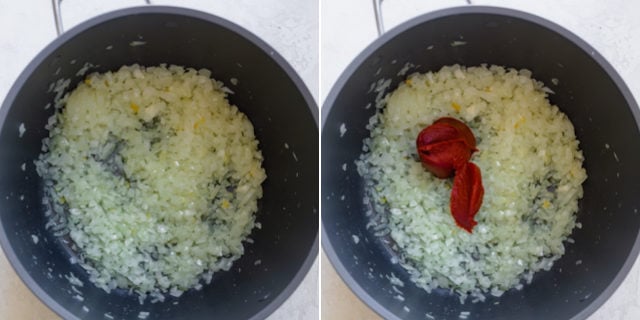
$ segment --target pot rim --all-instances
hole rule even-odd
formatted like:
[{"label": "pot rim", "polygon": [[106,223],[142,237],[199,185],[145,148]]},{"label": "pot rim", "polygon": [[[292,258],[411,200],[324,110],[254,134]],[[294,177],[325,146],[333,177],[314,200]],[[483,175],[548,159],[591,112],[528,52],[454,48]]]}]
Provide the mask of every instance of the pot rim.
[{"label": "pot rim", "polygon": [[[96,26],[111,20],[133,15],[158,14],[170,14],[202,20],[230,30],[255,45],[271,57],[293,82],[304,99],[313,118],[316,128],[318,127],[319,115],[317,103],[300,77],[290,64],[272,47],[263,40],[246,29],[228,20],[212,14],[197,10],[172,6],[160,6],[153,5],[132,7],[116,10],[99,15],[83,22],[68,30],[53,40],[30,61],[11,87],[0,108],[0,132],[3,129],[8,112],[24,84],[38,66],[49,56],[61,46],[80,34]],[[61,305],[39,286],[20,262],[8,239],[4,224],[0,224],[0,244],[11,265],[22,281],[37,298],[53,311],[64,319],[80,319]],[[314,240],[305,259],[296,273],[278,296],[249,319],[264,319],[273,313],[293,294],[309,271],[318,254],[319,248],[319,235],[316,231]]]},{"label": "pot rim", "polygon": [[[640,129],[640,110],[630,90],[613,67],[598,51],[572,32],[556,23],[533,14],[522,11],[506,8],[491,6],[478,6],[474,5],[453,7],[432,11],[413,18],[384,33],[365,48],[346,68],[332,87],[323,104],[321,117],[322,121],[322,132],[324,132],[327,118],[344,86],[358,68],[373,54],[381,47],[397,36],[410,29],[426,22],[455,15],[482,14],[500,15],[529,22],[550,30],[574,44],[590,56],[606,73],[620,91],[625,99],[637,125]],[[371,296],[352,276],[340,259],[324,226],[322,232],[322,246],[329,260],[341,278],[358,298],[384,319],[400,319]],[[572,320],[585,319],[592,314],[607,301],[625,279],[636,260],[640,251],[640,231],[628,256],[614,278],[598,297],[571,318]],[[322,218],[322,225],[330,223]]]}]

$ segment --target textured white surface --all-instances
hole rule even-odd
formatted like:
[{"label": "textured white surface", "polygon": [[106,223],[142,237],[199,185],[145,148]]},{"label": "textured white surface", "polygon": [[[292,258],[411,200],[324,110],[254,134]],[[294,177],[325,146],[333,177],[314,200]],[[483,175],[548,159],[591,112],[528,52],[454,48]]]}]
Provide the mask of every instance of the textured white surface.
[{"label": "textured white surface", "polygon": [[[313,0],[240,0],[218,1],[195,0],[151,1],[155,4],[179,6],[204,11],[223,17],[244,27],[268,43],[288,61],[301,77],[317,101],[318,97],[318,2]],[[56,37],[50,0],[29,1],[0,0],[0,61],[3,65],[3,70],[0,74],[0,98],[2,101],[19,74],[37,53]],[[34,296],[19,279],[8,263],[4,254],[0,254],[0,319],[53,319],[58,318]],[[269,319],[316,319],[318,312],[318,261],[316,261],[302,283],[290,298],[272,315]],[[64,26],[68,29],[91,17],[111,10],[133,6],[144,5],[144,0],[64,0],[62,6]]]},{"label": "textured white surface", "polygon": [[[589,0],[540,0],[536,1],[520,0],[480,0],[471,2],[475,4],[505,7],[533,13],[559,24],[568,29],[589,43],[608,60],[622,77],[636,98],[640,98],[640,6],[640,2],[620,0],[609,1]],[[321,102],[325,99],[333,84],[348,65],[365,47],[376,39],[377,35],[371,0],[354,1],[332,0],[323,0],[321,4]],[[640,319],[640,265],[637,261],[622,284],[609,300],[588,319],[592,320],[625,320]],[[336,315],[345,316],[343,312],[334,313],[329,310],[342,305],[358,311],[348,318],[369,319],[378,318],[372,313],[362,312],[361,302],[342,285],[334,272],[326,272],[325,268],[332,268],[330,264],[323,263],[322,285],[323,307],[323,318],[329,319]],[[465,0],[385,0],[383,4],[384,25],[387,30],[409,19],[432,10],[455,6],[467,5]],[[329,296],[337,298],[324,298]]]}]

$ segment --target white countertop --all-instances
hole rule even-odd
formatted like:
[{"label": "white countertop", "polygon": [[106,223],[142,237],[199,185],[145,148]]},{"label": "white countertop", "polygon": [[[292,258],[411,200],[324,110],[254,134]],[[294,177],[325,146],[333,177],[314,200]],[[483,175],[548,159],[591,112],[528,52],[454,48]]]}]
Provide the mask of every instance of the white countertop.
[{"label": "white countertop", "polygon": [[[471,0],[473,4],[506,7],[532,13],[559,24],[573,32],[586,41],[602,54],[614,67],[624,80],[636,98],[640,98],[640,2],[621,0],[606,1],[594,0]],[[365,47],[376,39],[377,34],[371,0],[350,1],[338,0],[321,0],[321,102],[325,99],[333,84],[345,68]],[[354,296],[339,278],[323,253],[322,264],[322,319],[379,319],[379,317]],[[588,319],[592,320],[633,320],[640,319],[640,264],[638,260],[619,288],[606,303]],[[468,5],[465,0],[385,0],[383,4],[384,27],[388,30],[409,19],[432,10],[455,6]]]},{"label": "white countertop", "polygon": [[[311,0],[240,0],[218,1],[196,0],[151,1],[155,4],[170,5],[196,9],[218,15],[242,26],[267,42],[289,62],[301,77],[317,101],[319,96],[318,83],[318,2]],[[11,86],[20,73],[36,54],[55,38],[51,0],[31,1],[0,0],[0,61],[3,65],[3,70],[0,74],[0,100],[3,100]],[[36,298],[20,280],[9,264],[4,254],[0,254],[0,319],[57,319],[58,317]],[[297,291],[268,319],[316,319],[319,311],[318,296],[318,263],[317,259]],[[63,0],[62,7],[64,26],[68,29],[81,22],[101,13],[120,8],[145,4],[143,0]]]}]

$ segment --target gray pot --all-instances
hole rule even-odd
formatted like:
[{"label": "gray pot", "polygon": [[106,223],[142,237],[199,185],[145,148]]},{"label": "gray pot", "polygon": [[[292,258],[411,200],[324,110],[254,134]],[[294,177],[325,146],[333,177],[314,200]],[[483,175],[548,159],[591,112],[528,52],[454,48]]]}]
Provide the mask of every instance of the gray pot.
[{"label": "gray pot", "polygon": [[[638,254],[640,221],[640,140],[638,107],[627,87],[608,62],[589,45],[562,27],[532,15],[512,10],[478,6],[469,6],[436,11],[413,19],[383,35],[363,51],[346,69],[330,92],[323,108],[322,143],[322,205],[323,247],[338,272],[351,289],[374,310],[386,319],[424,319],[427,313],[438,319],[456,319],[461,311],[470,311],[469,319],[585,319],[607,300],[628,273]],[[511,289],[500,298],[490,297],[487,302],[461,305],[457,296],[442,290],[429,294],[414,285],[403,268],[391,262],[392,251],[366,228],[363,181],[352,165],[362,151],[362,140],[370,135],[365,126],[376,108],[364,109],[375,100],[376,92],[370,92],[371,83],[381,78],[393,79],[389,91],[394,90],[403,77],[396,74],[407,62],[418,65],[408,72],[438,71],[442,66],[456,64],[473,66],[485,63],[532,70],[535,78],[549,84],[554,77],[560,80],[550,98],[572,120],[585,157],[584,165],[589,176],[584,185],[584,196],[579,205],[578,220],[584,228],[573,230],[574,244],[566,244],[567,252],[550,270],[536,273],[532,283],[520,291]],[[395,293],[386,275],[392,272],[405,282],[403,302],[394,299]],[[339,128],[343,123],[348,129],[342,138]],[[465,45],[451,46],[452,41],[465,40]],[[352,241],[352,234],[360,238],[358,245]],[[349,164],[347,172],[342,171],[342,163]]]},{"label": "gray pot", "polygon": [[[107,312],[117,319],[135,319],[140,311],[150,312],[149,319],[226,319],[265,318],[284,302],[304,277],[316,256],[318,248],[318,143],[317,106],[301,80],[283,58],[264,42],[242,28],[223,19],[197,11],[167,7],[153,6],[121,10],[94,18],[65,33],[50,44],[26,67],[9,92],[0,113],[0,242],[11,263],[27,286],[46,304],[65,319],[91,318],[102,319]],[[91,284],[82,268],[69,262],[69,249],[45,229],[44,208],[42,204],[43,185],[32,164],[40,152],[41,140],[49,134],[44,127],[54,108],[45,111],[44,106],[53,101],[55,93],[47,92],[50,84],[60,78],[69,78],[73,89],[82,77],[75,74],[86,62],[99,66],[89,70],[102,72],[135,63],[152,66],[164,63],[210,69],[214,78],[228,82],[230,78],[240,79],[229,99],[252,120],[264,159],[263,165],[268,176],[263,185],[264,195],[259,204],[257,219],[263,226],[249,235],[255,243],[245,245],[245,254],[235,262],[230,272],[216,272],[212,283],[199,291],[190,290],[177,299],[172,298],[162,303],[140,305],[136,296],[118,290],[108,294]],[[86,284],[82,287],[83,303],[74,299],[70,284],[64,276],[72,272]],[[27,129],[21,139],[17,131],[22,122]],[[145,41],[144,45],[131,46],[131,41]],[[37,245],[32,241],[31,234],[39,238]],[[53,277],[49,278],[47,268],[51,268]],[[26,162],[26,173],[19,168]],[[89,313],[82,310],[83,305],[89,308]]]}]

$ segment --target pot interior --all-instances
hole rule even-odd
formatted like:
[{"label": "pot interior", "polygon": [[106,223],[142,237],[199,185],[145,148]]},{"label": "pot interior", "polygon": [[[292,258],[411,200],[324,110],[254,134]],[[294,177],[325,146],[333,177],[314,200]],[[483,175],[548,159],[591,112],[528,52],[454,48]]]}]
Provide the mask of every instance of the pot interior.
[{"label": "pot interior", "polygon": [[[102,318],[107,312],[117,319],[133,319],[142,311],[150,312],[150,318],[162,319],[218,317],[224,319],[265,318],[288,297],[306,273],[317,253],[318,207],[318,136],[316,106],[302,82],[284,60],[267,45],[248,32],[222,19],[190,10],[160,7],[149,7],[123,10],[96,18],[64,34],[45,49],[26,69],[10,92],[0,115],[0,177],[0,217],[6,237],[3,244],[8,257],[24,281],[45,303],[65,318]],[[82,268],[70,263],[68,249],[45,228],[46,220],[42,202],[43,186],[33,163],[40,153],[41,141],[49,133],[43,128],[54,109],[44,107],[53,101],[55,94],[48,90],[50,84],[59,79],[71,79],[70,91],[84,78],[76,74],[87,63],[93,64],[88,72],[116,70],[124,65],[137,64],[152,66],[164,63],[211,70],[214,78],[223,82],[234,92],[228,99],[248,116],[252,123],[264,158],[263,165],[268,177],[263,184],[264,195],[260,202],[256,220],[262,224],[262,229],[254,229],[250,236],[255,243],[245,243],[245,253],[228,272],[215,272],[212,283],[199,291],[189,290],[179,298],[169,298],[163,303],[140,305],[136,297],[121,290],[109,294],[91,284]],[[73,299],[75,294],[65,276],[71,272],[85,284],[80,288],[84,301]],[[20,139],[18,128],[23,123],[27,131]],[[32,234],[40,239],[36,245],[32,240]],[[230,81],[231,77],[239,80],[235,86]],[[23,163],[27,166],[24,173],[20,168]],[[83,306],[89,307],[88,313],[82,310]]]},{"label": "pot interior", "polygon": [[[457,318],[461,311],[470,311],[469,319],[555,319],[586,318],[609,297],[625,276],[637,256],[640,209],[637,196],[640,191],[640,172],[636,165],[640,160],[640,137],[637,107],[626,87],[610,65],[587,45],[569,32],[547,21],[515,11],[476,7],[445,10],[417,18],[384,35],[362,53],[344,73],[326,101],[322,137],[322,184],[323,228],[325,249],[338,271],[356,294],[385,318],[424,319],[426,313],[437,319]],[[532,283],[521,290],[510,290],[498,299],[489,295],[486,302],[460,304],[458,297],[441,289],[429,294],[412,283],[403,267],[391,263],[392,251],[366,228],[368,204],[363,204],[363,180],[356,171],[354,163],[362,151],[362,140],[370,134],[365,127],[375,110],[367,106],[374,103],[377,93],[370,90],[372,83],[380,79],[391,79],[392,83],[387,92],[393,91],[406,76],[397,74],[407,63],[414,64],[407,73],[435,71],[446,65],[458,64],[468,66],[491,64],[532,70],[534,79],[542,81],[556,93],[549,96],[551,103],[557,105],[572,121],[585,158],[584,165],[588,175],[577,217],[583,229],[575,229],[571,236],[576,243],[565,243],[566,253],[550,270],[536,273]],[[387,276],[393,273],[406,284],[401,289],[406,300],[400,302]],[[347,130],[342,137],[340,127],[343,123]],[[352,236],[356,236],[361,240],[355,244]],[[341,165],[346,163],[348,170],[344,172]],[[559,79],[555,86],[551,79]]]}]

